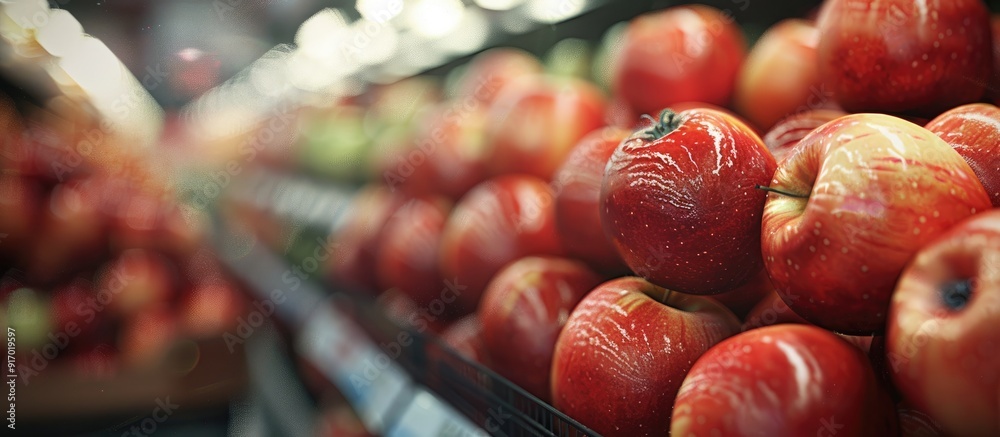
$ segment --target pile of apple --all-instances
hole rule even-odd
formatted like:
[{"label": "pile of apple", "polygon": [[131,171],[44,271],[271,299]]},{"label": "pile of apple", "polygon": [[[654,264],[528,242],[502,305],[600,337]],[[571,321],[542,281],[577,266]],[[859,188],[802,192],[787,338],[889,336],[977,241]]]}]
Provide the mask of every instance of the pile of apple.
[{"label": "pile of apple", "polygon": [[981,0],[943,2],[827,0],[814,21],[791,19],[776,24],[749,50],[731,14],[704,6],[678,6],[636,17],[610,50],[610,96],[586,80],[548,75],[534,58],[510,48],[487,51],[472,60],[452,96],[421,120],[408,148],[381,162],[383,178],[360,191],[349,215],[333,230],[339,245],[327,268],[332,281],[382,293],[378,298],[388,314],[420,330],[440,333],[446,342],[603,435],[851,435],[1000,435],[1000,210],[1000,111],[994,104],[1000,96],[1000,33]]},{"label": "pile of apple", "polygon": [[63,368],[66,376],[112,378],[124,372],[154,370],[182,339],[216,339],[235,328],[248,305],[239,285],[226,273],[204,241],[204,228],[174,199],[172,190],[147,175],[147,163],[134,161],[97,163],[95,159],[111,160],[114,152],[102,153],[96,148],[88,160],[71,153],[76,144],[73,133],[40,117],[22,117],[5,98],[0,103],[3,144],[0,163],[0,319],[5,327],[12,328],[16,345],[15,373],[20,384],[48,378]]}]

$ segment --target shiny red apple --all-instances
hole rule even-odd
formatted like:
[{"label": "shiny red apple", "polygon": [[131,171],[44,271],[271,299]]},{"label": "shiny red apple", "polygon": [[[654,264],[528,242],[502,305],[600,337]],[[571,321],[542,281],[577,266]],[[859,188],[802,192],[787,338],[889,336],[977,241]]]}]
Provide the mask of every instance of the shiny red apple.
[{"label": "shiny red apple", "polygon": [[987,191],[994,207],[1000,206],[1000,108],[990,104],[981,103],[961,106],[947,111],[928,123],[925,128],[941,137],[961,155],[971,167]]},{"label": "shiny red apple", "polygon": [[486,285],[498,271],[508,263],[529,255],[561,255],[563,251],[555,226],[554,194],[550,186],[541,179],[524,175],[508,175],[489,180],[477,186],[458,202],[447,221],[442,237],[439,259],[442,276],[456,285],[461,290],[454,305],[460,315],[475,311]]},{"label": "shiny red apple", "polygon": [[553,406],[602,435],[643,436],[666,435],[670,428],[670,415],[678,389],[695,360],[716,343],[738,332],[740,323],[729,310],[708,298],[668,291],[638,277],[626,277],[604,283],[593,290],[574,309],[557,341],[551,372]]},{"label": "shiny red apple", "polygon": [[487,134],[489,139],[486,162],[491,175],[514,173],[530,174],[549,181],[575,144],[586,134],[605,125],[605,98],[597,87],[579,79],[546,77],[525,78],[504,88],[491,107],[488,115]]},{"label": "shiny red apple", "polygon": [[624,99],[633,113],[654,115],[675,103],[687,101],[699,101],[726,107],[730,100],[738,72],[746,51],[744,38],[732,15],[708,6],[698,5],[684,5],[635,17],[629,24],[613,67],[613,86],[615,94]]},{"label": "shiny red apple", "polygon": [[556,193],[555,206],[557,229],[568,255],[583,260],[598,271],[608,273],[621,272],[627,269],[614,247],[604,234],[600,220],[600,192],[606,166],[611,156],[621,141],[630,135],[631,131],[614,127],[606,127],[594,131],[585,136],[572,150],[553,178],[553,186]]},{"label": "shiny red apple", "polygon": [[[988,196],[970,167],[949,145],[929,131],[899,118],[877,114],[856,114],[839,118],[810,133],[781,164],[774,176],[764,212],[761,241],[765,265],[777,291],[796,314],[821,327],[843,333],[857,335],[881,332],[884,326],[891,292],[904,266],[919,249],[962,219],[991,207]],[[792,301],[792,294],[802,297]]]},{"label": "shiny red apple", "polygon": [[819,16],[819,69],[824,82],[838,103],[849,112],[869,111],[933,115],[958,105],[977,101],[982,97],[992,69],[992,40],[988,10],[982,0],[961,0],[930,2],[922,0],[887,0],[883,1],[827,0]]},{"label": "shiny red apple", "polygon": [[908,403],[932,417],[949,435],[992,436],[1000,434],[1000,353],[1000,330],[997,323],[1000,310],[1000,210],[992,210],[972,217],[953,227],[924,248],[902,274],[892,298],[887,330],[887,357],[894,381]]},{"label": "shiny red apple", "polygon": [[727,114],[709,109],[693,109],[677,113],[665,110],[653,126],[635,133],[618,147],[607,165],[601,196],[601,221],[605,231],[628,266],[637,274],[661,286],[691,294],[717,294],[739,286],[761,270],[761,261],[759,233],[761,216],[766,195],[753,187],[770,180],[776,165],[760,138],[745,125]]},{"label": "shiny red apple", "polygon": [[819,40],[819,32],[814,23],[802,19],[792,18],[778,22],[767,30],[757,41],[750,51],[737,78],[734,99],[734,107],[754,124],[764,129],[769,129],[780,120],[796,113],[832,105],[832,98],[822,85],[817,62],[817,47]]},{"label": "shiny red apple", "polygon": [[491,358],[491,368],[541,399],[548,400],[550,393],[549,371],[552,363],[552,356],[557,338],[572,311],[583,297],[601,282],[601,278],[581,262],[562,258],[546,257],[526,257],[509,264],[495,276],[486,289],[477,312],[482,325],[482,338]]},{"label": "shiny red apple", "polygon": [[842,435],[879,437],[893,435],[898,431],[895,407],[888,395],[880,389],[866,355],[837,336],[814,326],[785,324],[753,330],[729,338],[712,347],[699,358],[685,378],[674,404],[670,435],[781,436],[823,436]]}]

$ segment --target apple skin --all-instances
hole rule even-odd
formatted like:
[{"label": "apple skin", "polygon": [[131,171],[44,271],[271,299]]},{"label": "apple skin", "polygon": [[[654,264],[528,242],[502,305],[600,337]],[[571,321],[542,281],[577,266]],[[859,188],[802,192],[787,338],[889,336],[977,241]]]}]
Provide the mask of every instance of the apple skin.
[{"label": "apple skin", "polygon": [[993,72],[992,79],[988,88],[987,95],[995,105],[1000,105],[1000,15],[995,14],[991,16],[990,22],[992,34],[993,50],[992,58],[993,62]]},{"label": "apple skin", "polygon": [[630,135],[632,131],[614,127],[605,127],[594,131],[585,136],[573,149],[553,178],[553,186],[556,193],[555,206],[557,229],[568,255],[584,261],[600,272],[607,273],[626,272],[627,268],[615,248],[604,234],[600,219],[600,193],[606,165],[620,142]]},{"label": "apple skin", "polygon": [[775,124],[762,138],[777,162],[781,162],[805,136],[820,126],[848,114],[838,109],[817,109],[798,113],[785,118]]},{"label": "apple skin", "polygon": [[534,175],[545,180],[549,180],[577,142],[586,134],[605,125],[606,100],[600,90],[590,83],[578,79],[543,76],[524,78],[505,87],[489,110],[487,129],[488,142],[486,156],[489,173],[494,176],[513,173]]},{"label": "apple skin", "polygon": [[821,35],[819,45],[819,69],[824,82],[842,108],[849,112],[863,111],[933,115],[958,105],[977,101],[982,97],[992,69],[992,40],[988,10],[981,0],[957,0],[945,2],[928,2],[913,0],[893,0],[874,2],[854,0],[827,0],[817,20]]},{"label": "apple skin", "polygon": [[457,314],[467,314],[476,310],[483,292],[494,275],[507,264],[525,256],[534,255],[562,255],[563,251],[555,226],[554,194],[550,186],[541,179],[525,175],[507,175],[488,180],[474,188],[458,202],[448,219],[442,237],[439,255],[439,267],[444,279],[450,280],[463,287],[454,304]]},{"label": "apple skin", "polygon": [[811,324],[791,310],[782,298],[774,291],[772,291],[753,307],[745,317],[742,327],[742,331],[747,331],[773,325],[789,323],[790,324]]},{"label": "apple skin", "polygon": [[613,68],[613,91],[628,104],[634,114],[656,114],[662,109],[683,101],[699,101],[725,107],[731,98],[739,69],[746,52],[746,45],[741,31],[731,16],[711,7],[699,5],[673,7],[635,17],[629,24]]},{"label": "apple skin", "polygon": [[441,291],[445,286],[438,268],[438,257],[442,233],[451,208],[451,202],[445,198],[437,196],[427,196],[412,199],[398,209],[386,223],[382,231],[382,238],[376,257],[376,273],[382,289],[397,288],[412,298],[417,306],[426,307],[432,301],[441,297]]},{"label": "apple skin", "polygon": [[710,349],[699,358],[685,378],[675,401],[670,431],[672,435],[779,436],[846,435],[855,436],[896,436],[897,424],[895,405],[879,386],[867,358],[863,353],[834,334],[813,326],[786,324],[756,329],[726,339]]},{"label": "apple skin", "polygon": [[[988,196],[970,167],[949,145],[929,131],[899,118],[878,114],[853,114],[830,122],[810,133],[779,166],[770,187],[793,195],[770,193],[764,210],[761,239],[765,266],[777,291],[794,312],[817,326],[845,334],[862,335],[883,331],[891,293],[904,266],[919,249],[962,219],[991,207]],[[803,296],[792,302],[792,294]]]},{"label": "apple skin", "polygon": [[491,356],[493,369],[516,384],[543,400],[548,400],[550,393],[550,370],[556,341],[572,310],[587,293],[601,283],[601,278],[580,261],[550,257],[526,257],[509,264],[495,276],[488,286],[477,312],[482,325],[482,338]]},{"label": "apple skin", "polygon": [[616,149],[607,166],[601,192],[601,220],[604,230],[628,266],[637,274],[660,286],[691,294],[717,294],[737,287],[759,272],[762,264],[760,249],[760,221],[766,194],[753,187],[769,182],[777,164],[758,136],[748,127],[730,115],[709,109],[692,109],[675,114],[664,110],[659,121],[650,128],[636,132]]},{"label": "apple skin", "polygon": [[602,435],[644,436],[666,434],[670,426],[670,414],[674,399],[684,377],[697,358],[716,343],[739,332],[739,321],[728,309],[708,298],[668,291],[638,277],[624,277],[601,284],[587,295],[572,312],[556,343],[551,374],[553,406]]},{"label": "apple skin", "polygon": [[[892,298],[887,330],[887,358],[894,381],[908,403],[933,417],[949,435],[994,436],[1000,434],[1000,423],[997,419],[1000,406],[1000,353],[1000,332],[997,328],[997,320],[1000,313],[1000,210],[992,210],[977,215],[953,227],[922,250],[902,274]],[[971,296],[964,306],[950,306],[945,299],[945,291],[953,282],[971,280]]]},{"label": "apple skin", "polygon": [[958,107],[941,114],[926,125],[926,129],[938,135],[961,155],[971,167],[987,191],[994,207],[1000,206],[1000,108],[990,104],[978,103]]},{"label": "apple skin", "polygon": [[814,23],[805,20],[793,18],[780,21],[768,29],[753,46],[741,68],[736,84],[734,98],[734,107],[755,125],[767,130],[780,120],[790,115],[811,109],[817,109],[832,104],[831,97],[824,95],[817,62],[817,48],[820,34]]}]

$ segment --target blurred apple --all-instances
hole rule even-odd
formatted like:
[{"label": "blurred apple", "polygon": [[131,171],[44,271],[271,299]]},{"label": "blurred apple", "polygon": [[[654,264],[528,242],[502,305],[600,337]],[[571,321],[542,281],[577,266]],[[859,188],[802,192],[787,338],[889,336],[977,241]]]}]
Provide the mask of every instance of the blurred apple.
[{"label": "blurred apple", "polygon": [[121,352],[121,358],[124,365],[131,368],[141,368],[154,366],[165,358],[171,347],[178,337],[178,321],[172,310],[165,306],[156,306],[128,316],[122,323],[118,338],[118,347]]},{"label": "blurred apple", "polygon": [[96,279],[96,297],[98,308],[109,306],[118,316],[125,316],[143,311],[172,301],[177,292],[179,278],[175,266],[160,254],[141,249],[128,249],[99,269]]},{"label": "blurred apple", "polygon": [[344,215],[334,226],[331,237],[334,246],[330,248],[330,256],[325,262],[329,269],[328,273],[333,281],[353,287],[359,290],[375,293],[378,287],[378,279],[376,275],[376,257],[384,225],[404,201],[401,195],[395,194],[385,187],[373,184],[364,187],[356,193]]},{"label": "blurred apple", "polygon": [[495,276],[486,289],[478,310],[479,318],[482,324],[482,338],[491,358],[492,369],[542,400],[548,400],[550,393],[550,371],[556,341],[569,315],[582,298],[601,282],[601,278],[579,261],[550,257],[526,257],[509,264]]},{"label": "blurred apple", "polygon": [[237,327],[239,318],[247,309],[248,305],[246,297],[233,285],[227,284],[207,284],[195,286],[181,297],[178,311],[179,327],[184,334],[196,337],[208,337],[221,334]]},{"label": "blurred apple", "polygon": [[482,331],[483,327],[477,315],[475,314],[470,314],[454,322],[442,333],[440,338],[442,342],[467,359],[476,362],[489,366],[491,365],[491,357],[482,337]]},{"label": "blurred apple", "polygon": [[456,88],[456,97],[460,99],[470,98],[477,102],[488,105],[493,103],[508,84],[542,72],[542,65],[534,56],[520,49],[506,47],[490,49],[476,55],[470,62]]}]

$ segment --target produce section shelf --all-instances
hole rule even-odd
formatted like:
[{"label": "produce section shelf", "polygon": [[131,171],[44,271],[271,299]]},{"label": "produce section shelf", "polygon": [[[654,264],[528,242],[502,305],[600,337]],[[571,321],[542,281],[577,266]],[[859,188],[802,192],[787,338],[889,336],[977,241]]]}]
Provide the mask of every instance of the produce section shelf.
[{"label": "produce section shelf", "polygon": [[[273,250],[257,242],[245,255],[228,261],[232,270],[250,284],[258,300],[281,301],[274,307],[278,319],[293,332],[296,352],[308,360],[342,391],[371,432],[393,436],[434,435],[587,436],[595,433],[487,368],[456,353],[434,336],[413,327],[403,327],[388,319],[370,297],[313,279],[294,286],[282,282],[283,274],[293,267]],[[269,172],[252,173],[230,193],[236,201],[250,201],[287,222],[329,230],[341,207],[349,200],[348,191],[330,187],[324,208],[314,207],[316,203],[295,205],[293,200],[280,205],[275,199],[299,199],[316,186],[300,177]],[[226,238],[239,238],[227,233],[228,223],[217,217],[217,244],[219,248],[231,247]],[[326,211],[327,220],[319,220],[318,210]]]}]

